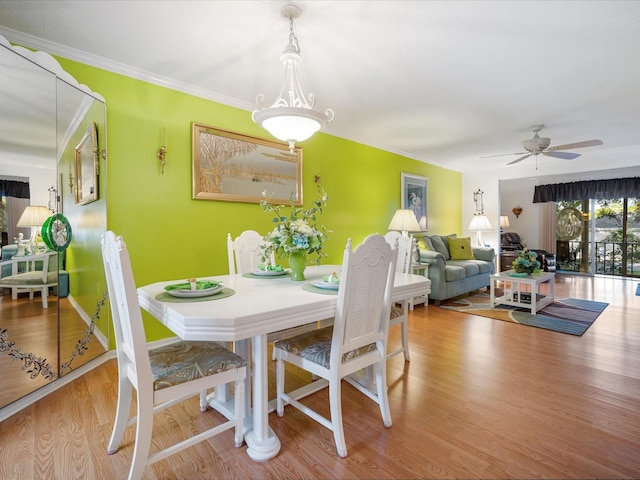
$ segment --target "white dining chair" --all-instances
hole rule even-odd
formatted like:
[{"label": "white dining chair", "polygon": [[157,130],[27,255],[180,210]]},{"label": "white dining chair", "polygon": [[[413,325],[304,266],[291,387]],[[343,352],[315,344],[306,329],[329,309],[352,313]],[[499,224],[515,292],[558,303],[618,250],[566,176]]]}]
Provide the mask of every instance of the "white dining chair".
[{"label": "white dining chair", "polygon": [[[277,414],[283,417],[285,403],[293,406],[333,432],[338,456],[347,457],[347,451],[342,420],[341,383],[344,379],[379,404],[384,426],[389,428],[392,423],[387,393],[386,370],[386,349],[393,284],[397,257],[397,248],[392,248],[381,234],[371,234],[353,252],[351,238],[347,243],[342,265],[342,275],[338,296],[334,325],[311,332],[275,342],[276,370]],[[326,380],[329,388],[330,418],[325,417],[284,391],[285,379],[285,361]],[[376,390],[375,394],[349,376],[354,373],[373,366]]]},{"label": "white dining chair", "polygon": [[[400,325],[401,331],[401,347],[387,354],[388,359],[403,352],[405,361],[410,361],[409,345],[408,324],[409,300],[404,300],[401,302],[392,303],[390,318],[390,327]],[[390,245],[398,244],[398,258],[396,266],[396,271],[400,273],[412,273],[413,257],[413,253],[415,246],[415,238],[411,235],[405,237],[400,233],[396,231],[390,231],[384,235],[386,240]]]},{"label": "white dining chair", "polygon": [[[230,274],[245,274],[258,267],[262,261],[264,247],[268,244],[260,234],[253,230],[245,230],[237,237],[234,240],[229,232],[227,236],[227,249]],[[283,338],[316,329],[318,324],[313,323],[270,333],[267,338],[270,343]],[[243,355],[247,354],[248,343],[246,341],[240,349],[240,351]],[[272,251],[268,259],[272,265],[276,265],[275,255]],[[268,279],[263,281],[272,281]]]},{"label": "white dining chair", "polygon": [[[117,452],[127,425],[137,422],[133,456],[128,479],[141,479],[145,467],[215,435],[235,427],[234,443],[237,448],[243,444],[243,427],[245,398],[244,381],[246,374],[246,360],[228,350],[216,342],[195,342],[179,341],[159,348],[148,349],[129,254],[123,239],[108,230],[102,240],[102,252],[114,328],[118,367],[118,388],[117,409],[112,434],[106,451],[111,455]],[[235,396],[235,415],[231,419],[150,455],[154,413],[200,393],[200,410],[206,410],[205,389],[233,383]],[[136,390],[137,415],[128,420],[133,389]]]},{"label": "white dining chair", "polygon": [[[31,255],[20,256],[16,255],[10,259],[0,263],[0,290],[7,288],[11,289],[11,294],[12,300],[16,300],[19,293],[28,292],[30,300],[33,300],[35,291],[39,291],[41,295],[42,308],[48,308],[48,301],[49,289],[58,286],[58,252],[54,251],[49,251],[44,253]],[[5,276],[1,276],[5,269],[5,264],[10,274]]]},{"label": "white dining chair", "polygon": [[[262,263],[264,248],[268,244],[258,232],[253,230],[245,230],[237,237],[234,240],[229,232],[227,236],[227,248],[229,268],[229,274],[235,274],[237,273],[242,274],[249,273],[256,268]],[[275,266],[275,259],[272,252],[267,259]]]}]

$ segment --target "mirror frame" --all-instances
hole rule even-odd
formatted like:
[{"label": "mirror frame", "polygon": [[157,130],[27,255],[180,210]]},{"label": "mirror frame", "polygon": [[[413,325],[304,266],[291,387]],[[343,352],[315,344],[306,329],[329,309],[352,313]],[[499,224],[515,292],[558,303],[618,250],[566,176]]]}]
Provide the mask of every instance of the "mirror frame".
[{"label": "mirror frame", "polygon": [[74,149],[75,185],[75,201],[76,205],[84,205],[92,202],[98,200],[98,189],[99,153],[97,134],[97,128],[95,122],[91,122],[91,124],[84,134],[80,142]]}]

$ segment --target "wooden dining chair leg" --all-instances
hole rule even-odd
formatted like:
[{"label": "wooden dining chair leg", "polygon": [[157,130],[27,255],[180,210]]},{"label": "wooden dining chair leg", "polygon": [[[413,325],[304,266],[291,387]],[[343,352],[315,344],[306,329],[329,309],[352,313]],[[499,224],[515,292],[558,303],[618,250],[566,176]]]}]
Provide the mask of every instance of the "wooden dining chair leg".
[{"label": "wooden dining chair leg", "polygon": [[204,390],[200,392],[200,410],[201,412],[205,412],[207,408],[208,405],[207,396],[208,395],[206,390]]},{"label": "wooden dining chair leg", "polygon": [[385,379],[386,379],[386,362],[378,362],[374,367],[376,383],[377,396],[384,427],[388,428],[392,426],[392,421]]},{"label": "wooden dining chair leg", "polygon": [[137,401],[137,413],[136,436],[133,455],[128,479],[132,480],[142,478],[144,470],[146,466],[150,451],[154,412],[153,403],[153,393],[150,395],[138,393]]},{"label": "wooden dining chair leg", "polygon": [[124,432],[127,426],[131,404],[131,400],[133,388],[132,384],[126,379],[120,379],[118,389],[117,407],[113,430],[107,449],[108,454],[113,454],[117,452],[119,448]]},{"label": "wooden dining chair leg", "polygon": [[403,322],[401,322],[401,339],[404,357],[406,362],[410,362],[409,344],[408,321],[408,306],[405,300],[404,311],[407,316]]},{"label": "wooden dining chair leg", "polygon": [[234,406],[236,423],[234,433],[234,443],[236,448],[241,447],[244,442],[243,423],[246,410],[245,409],[245,380],[240,380],[235,382],[234,383]]},{"label": "wooden dining chair leg", "polygon": [[341,397],[341,379],[337,378],[329,382],[330,411],[333,434],[337,452],[339,456],[343,458],[347,456],[347,451],[342,418]]}]

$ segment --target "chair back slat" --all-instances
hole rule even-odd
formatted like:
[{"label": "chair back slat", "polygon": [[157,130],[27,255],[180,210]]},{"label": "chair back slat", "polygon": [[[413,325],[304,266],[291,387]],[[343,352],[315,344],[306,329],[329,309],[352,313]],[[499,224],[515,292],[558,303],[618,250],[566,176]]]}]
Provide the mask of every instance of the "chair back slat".
[{"label": "chair back slat", "polygon": [[339,361],[343,353],[380,341],[385,345],[389,322],[391,290],[393,286],[398,250],[390,246],[382,235],[374,234],[369,236],[353,252],[350,240],[344,254],[342,269],[341,289],[339,290],[335,320],[333,345],[340,345],[339,349],[332,348],[332,361]]},{"label": "chair back slat", "polygon": [[102,242],[103,259],[116,339],[116,346],[119,368],[127,366],[129,371],[134,371],[136,378],[131,379],[135,386],[142,381],[151,382],[151,369],[141,313],[138,301],[136,288],[128,251],[122,237],[116,237],[113,232],[109,231],[104,234]]},{"label": "chair back slat", "polygon": [[386,241],[393,246],[397,239],[398,243],[398,256],[396,266],[396,271],[400,273],[412,273],[413,253],[415,246],[415,239],[412,234],[405,238],[400,232],[394,231],[389,231],[384,236]]},{"label": "chair back slat", "polygon": [[[229,232],[227,239],[227,244],[229,268],[230,274],[240,273],[238,274],[248,273],[253,269],[257,268],[262,262],[263,251],[261,247],[267,244],[262,235],[253,230],[246,230],[234,240]],[[270,255],[270,261],[275,264],[273,255]]]}]

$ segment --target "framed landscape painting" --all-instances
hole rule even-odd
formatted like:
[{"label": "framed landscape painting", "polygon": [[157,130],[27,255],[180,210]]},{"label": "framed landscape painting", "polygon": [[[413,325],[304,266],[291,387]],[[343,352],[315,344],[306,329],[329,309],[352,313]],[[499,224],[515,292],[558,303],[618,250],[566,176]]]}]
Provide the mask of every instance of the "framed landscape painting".
[{"label": "framed landscape painting", "polygon": [[422,231],[426,231],[428,224],[428,178],[406,173],[401,173],[401,209],[411,209],[414,213]]},{"label": "framed landscape painting", "polygon": [[192,149],[193,199],[200,199],[255,203],[259,203],[263,198],[263,191],[273,203],[288,203],[293,200],[294,205],[302,205],[302,149],[297,147],[291,153],[287,144],[261,139],[211,127],[193,122],[192,127]]}]

